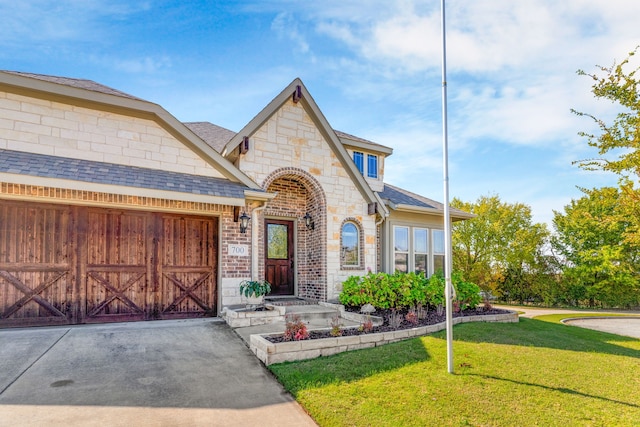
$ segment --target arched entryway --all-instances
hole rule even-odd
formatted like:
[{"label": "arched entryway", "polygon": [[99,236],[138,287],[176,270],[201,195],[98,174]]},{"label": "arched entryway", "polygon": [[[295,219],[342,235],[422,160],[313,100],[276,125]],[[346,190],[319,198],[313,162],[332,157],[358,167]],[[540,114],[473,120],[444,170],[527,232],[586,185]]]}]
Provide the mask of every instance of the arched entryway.
[{"label": "arched entryway", "polygon": [[[262,212],[263,219],[259,232],[263,240],[260,257],[263,261],[261,267],[261,276],[272,283],[272,295],[291,295],[318,300],[326,300],[326,199],[322,188],[316,179],[306,172],[297,168],[285,168],[272,172],[262,186],[267,192],[278,194],[270,201]],[[307,214],[310,220],[304,221]]]}]

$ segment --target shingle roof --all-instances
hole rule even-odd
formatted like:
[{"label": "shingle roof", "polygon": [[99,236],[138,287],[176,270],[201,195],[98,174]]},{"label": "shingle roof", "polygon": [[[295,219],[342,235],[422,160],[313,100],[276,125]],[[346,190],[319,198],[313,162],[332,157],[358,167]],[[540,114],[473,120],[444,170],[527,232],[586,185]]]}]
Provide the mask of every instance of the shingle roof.
[{"label": "shingle roof", "polygon": [[[403,189],[385,183],[383,190],[377,194],[384,200],[396,205],[404,205],[433,209],[444,212],[444,205],[441,203]],[[450,212],[451,214],[465,218],[473,217],[473,215],[458,209],[450,208]]]},{"label": "shingle roof", "polygon": [[225,146],[237,133],[209,122],[186,122],[182,123],[219,153],[221,153]]},{"label": "shingle roof", "polygon": [[98,92],[132,99],[141,100],[141,99],[126,93],[98,83],[91,80],[62,77],[38,74],[13,71],[2,70],[2,72],[45,81],[62,85]]},{"label": "shingle roof", "polygon": [[0,149],[0,172],[95,183],[178,192],[221,197],[238,198],[244,198],[244,192],[248,187],[219,178],[201,176],[130,166],[67,158],[38,154]]},{"label": "shingle roof", "polygon": [[435,201],[408,191],[385,183],[382,191],[377,193],[383,200],[387,200],[394,204],[403,204],[405,205],[421,207],[433,209],[443,209],[443,205],[440,203]]},{"label": "shingle roof", "polygon": [[337,130],[334,129],[334,131],[339,138],[351,139],[357,141],[361,142],[375,146],[377,146],[385,148],[390,148],[378,143],[350,134]]}]

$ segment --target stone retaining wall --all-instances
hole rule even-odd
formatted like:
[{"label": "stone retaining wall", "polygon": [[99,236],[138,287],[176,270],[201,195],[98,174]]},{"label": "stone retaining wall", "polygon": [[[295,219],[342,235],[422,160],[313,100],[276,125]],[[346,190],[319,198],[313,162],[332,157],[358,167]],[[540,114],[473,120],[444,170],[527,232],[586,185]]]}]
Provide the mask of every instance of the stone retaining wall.
[{"label": "stone retaining wall", "polygon": [[226,309],[222,314],[223,318],[231,328],[245,327],[275,323],[280,322],[284,322],[285,319],[286,307],[266,304],[266,311],[256,311],[248,309],[228,307]]},{"label": "stone retaining wall", "polygon": [[[336,337],[310,340],[294,341],[278,343],[272,343],[265,338],[265,336],[281,334],[250,335],[250,348],[265,365],[284,362],[310,359],[322,356],[327,356],[348,351],[374,347],[414,337],[433,333],[445,329],[447,325],[443,322],[438,324],[397,331],[365,334],[354,336]],[[518,315],[515,311],[506,314],[469,316],[453,318],[453,324],[472,322],[491,322],[518,323]]]}]

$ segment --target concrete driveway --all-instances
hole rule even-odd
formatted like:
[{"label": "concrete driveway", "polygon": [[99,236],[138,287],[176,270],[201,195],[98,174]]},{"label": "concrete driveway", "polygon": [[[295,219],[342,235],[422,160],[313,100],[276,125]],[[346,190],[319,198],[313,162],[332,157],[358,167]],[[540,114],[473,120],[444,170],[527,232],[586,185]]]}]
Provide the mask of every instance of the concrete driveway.
[{"label": "concrete driveway", "polygon": [[99,325],[0,330],[0,426],[105,426],[298,426],[312,426],[316,425],[225,323],[218,319],[196,319],[191,320],[142,322]]}]

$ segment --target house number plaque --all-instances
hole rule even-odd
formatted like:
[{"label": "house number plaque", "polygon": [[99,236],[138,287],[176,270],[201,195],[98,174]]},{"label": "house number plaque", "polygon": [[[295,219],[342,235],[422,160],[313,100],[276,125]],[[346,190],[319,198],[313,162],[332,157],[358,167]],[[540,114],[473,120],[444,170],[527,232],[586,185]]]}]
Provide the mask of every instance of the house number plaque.
[{"label": "house number plaque", "polygon": [[248,251],[248,245],[247,245],[228,244],[228,254],[232,256],[248,256],[249,252]]}]

